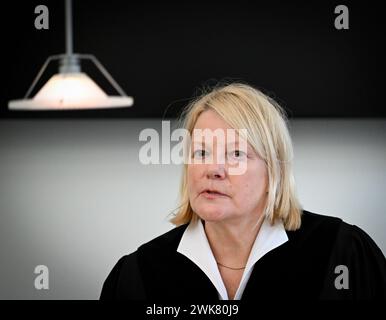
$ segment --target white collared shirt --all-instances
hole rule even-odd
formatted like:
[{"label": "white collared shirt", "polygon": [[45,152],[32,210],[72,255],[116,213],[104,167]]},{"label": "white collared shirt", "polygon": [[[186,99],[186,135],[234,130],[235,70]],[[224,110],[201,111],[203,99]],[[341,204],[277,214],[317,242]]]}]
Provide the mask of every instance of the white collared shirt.
[{"label": "white collared shirt", "polygon": [[[194,263],[206,274],[217,290],[220,300],[229,300],[228,295],[214,256],[210,246],[201,220],[195,223],[191,222],[185,231],[180,241],[177,251],[184,255]],[[272,226],[266,218],[262,224],[253,245],[237,291],[233,300],[240,300],[252,272],[254,264],[267,253],[288,241],[288,237],[285,231],[283,223],[279,221]]]}]

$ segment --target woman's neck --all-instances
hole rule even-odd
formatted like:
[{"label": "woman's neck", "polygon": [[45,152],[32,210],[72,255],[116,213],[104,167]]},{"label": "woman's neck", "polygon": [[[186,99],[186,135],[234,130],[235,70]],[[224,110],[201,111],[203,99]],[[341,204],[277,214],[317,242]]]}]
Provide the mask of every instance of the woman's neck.
[{"label": "woman's neck", "polygon": [[263,220],[263,215],[260,215],[260,218],[243,219],[242,221],[225,221],[217,222],[205,221],[205,231],[211,248],[217,262],[227,266],[236,268],[245,266],[247,262],[251,249],[262,224]]}]

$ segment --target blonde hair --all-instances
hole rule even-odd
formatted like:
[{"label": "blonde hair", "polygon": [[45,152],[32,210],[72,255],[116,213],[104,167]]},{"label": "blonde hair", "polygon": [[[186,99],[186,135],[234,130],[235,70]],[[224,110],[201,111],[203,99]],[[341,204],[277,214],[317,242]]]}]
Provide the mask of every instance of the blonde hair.
[{"label": "blonde hair", "polygon": [[[284,111],[275,101],[258,90],[248,85],[240,83],[233,83],[225,85],[218,85],[189,103],[181,115],[183,126],[191,135],[197,120],[201,113],[207,110],[213,110],[219,115],[242,136],[242,132],[238,130],[246,127],[248,136],[243,138],[247,140],[254,150],[266,164],[268,173],[268,191],[264,214],[272,224],[278,219],[282,220],[286,230],[295,230],[300,228],[302,210],[296,195],[294,178],[292,170],[293,148],[287,125],[287,119]],[[186,224],[199,218],[190,205],[187,184],[187,163],[184,163],[180,187],[180,203],[178,211],[170,221],[176,225]]]}]

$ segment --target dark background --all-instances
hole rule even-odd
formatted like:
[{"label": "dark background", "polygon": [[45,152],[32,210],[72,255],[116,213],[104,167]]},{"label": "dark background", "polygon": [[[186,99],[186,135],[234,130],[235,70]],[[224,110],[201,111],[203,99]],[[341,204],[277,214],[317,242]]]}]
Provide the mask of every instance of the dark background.
[{"label": "dark background", "polygon": [[[64,53],[64,1],[52,0],[28,1],[10,1],[2,3],[1,30],[3,42],[3,81],[0,98],[0,118],[174,118],[202,86],[210,86],[220,80],[239,80],[254,85],[279,101],[291,117],[385,117],[384,92],[385,57],[383,11],[377,2],[305,1],[285,2],[269,1],[142,1],[138,2],[113,0],[103,1],[73,0],[74,31],[74,52],[94,54],[98,58],[129,96],[134,96],[134,107],[118,109],[71,111],[10,111],[7,107],[8,100],[22,98],[48,55]],[[349,7],[349,30],[336,30],[334,26],[335,17],[334,8],[341,3]],[[49,12],[49,30],[37,30],[34,26],[35,17],[34,8],[40,4],[48,5]],[[84,62],[83,68],[108,94],[116,94],[91,63]],[[57,69],[57,65],[52,62],[33,95]]]}]

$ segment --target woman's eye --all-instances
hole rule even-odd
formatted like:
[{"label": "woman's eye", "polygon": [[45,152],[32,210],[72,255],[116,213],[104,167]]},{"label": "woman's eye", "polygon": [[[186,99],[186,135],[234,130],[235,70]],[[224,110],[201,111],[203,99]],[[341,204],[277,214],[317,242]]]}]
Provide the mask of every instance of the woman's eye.
[{"label": "woman's eye", "polygon": [[206,156],[207,156],[208,153],[206,152],[208,151],[202,150],[201,149],[199,150],[194,151],[193,156],[195,158],[202,158]]},{"label": "woman's eye", "polygon": [[236,159],[243,159],[247,157],[246,153],[240,150],[235,150],[231,152],[230,153],[231,158]]}]

